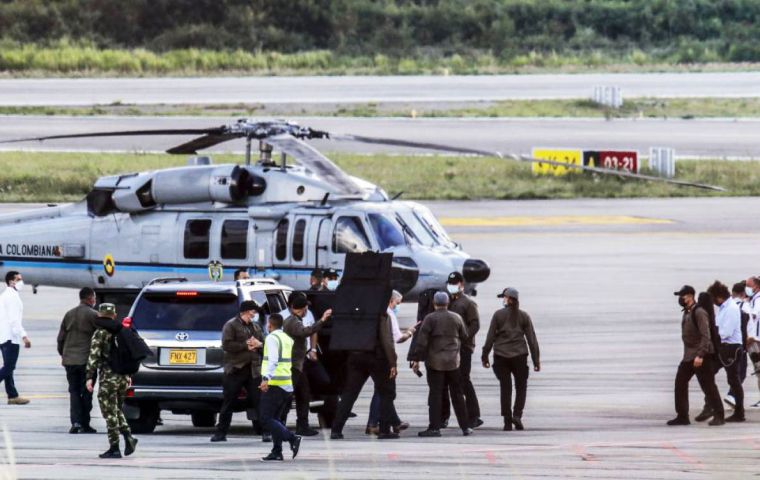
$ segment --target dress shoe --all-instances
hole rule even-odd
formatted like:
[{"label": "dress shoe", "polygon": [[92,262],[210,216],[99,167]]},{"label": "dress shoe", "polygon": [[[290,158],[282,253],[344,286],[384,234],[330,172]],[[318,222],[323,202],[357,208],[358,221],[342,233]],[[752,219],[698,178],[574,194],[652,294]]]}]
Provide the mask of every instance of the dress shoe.
[{"label": "dress shoe", "polygon": [[720,426],[725,424],[725,422],[724,415],[719,413],[719,414],[714,415],[712,419],[708,423],[709,426]]},{"label": "dress shoe", "polygon": [[524,430],[524,426],[521,420],[521,417],[516,416],[512,418],[512,422],[514,425],[516,430],[520,431]]},{"label": "dress shoe", "polygon": [[441,437],[441,435],[440,430],[436,429],[430,429],[419,432],[418,431],[418,436],[421,437]]},{"label": "dress shoe", "polygon": [[399,433],[393,432],[387,432],[383,433],[379,433],[376,437],[380,440],[396,439],[399,439],[400,437]]},{"label": "dress shoe", "polygon": [[353,418],[357,417],[357,414],[353,412],[350,412],[349,414],[349,418]]},{"label": "dress shoe", "polygon": [[368,435],[378,435],[379,433],[379,427],[377,426],[367,426],[365,430],[365,434]]},{"label": "dress shoe", "polygon": [[472,435],[474,431],[473,429],[468,427],[468,428],[463,429],[462,432],[463,436],[468,436]]},{"label": "dress shoe", "polygon": [[226,435],[221,433],[216,433],[211,437],[210,441],[213,442],[226,442],[227,440]]},{"label": "dress shoe", "polygon": [[483,419],[477,418],[471,421],[471,428],[475,429],[483,425],[484,423]]},{"label": "dress shoe", "polygon": [[319,434],[318,430],[307,427],[298,427],[296,430],[296,435],[304,436],[308,437],[313,436],[315,436]]},{"label": "dress shoe", "polygon": [[694,418],[698,422],[702,422],[707,420],[713,416],[714,414],[712,409],[708,407],[706,407]]},{"label": "dress shoe", "polygon": [[512,423],[511,420],[509,420],[504,422],[503,431],[512,431],[513,429]]},{"label": "dress shoe", "polygon": [[292,458],[295,459],[298,453],[300,446],[302,437],[298,435],[296,435],[294,439],[290,442],[290,446],[292,453]]},{"label": "dress shoe", "polygon": [[393,426],[392,428],[394,432],[399,433],[404,430],[408,429],[410,425],[408,422],[403,422],[403,421],[397,425]]},{"label": "dress shoe", "polygon": [[139,440],[134,437],[128,432],[124,432],[123,435],[125,442],[124,456],[130,456],[136,450],[136,446]]},{"label": "dress shoe", "polygon": [[743,413],[735,412],[730,416],[726,418],[725,417],[725,422],[730,422],[734,423],[745,422],[746,420],[745,416]]},{"label": "dress shoe", "polygon": [[260,460],[263,462],[278,461],[284,461],[283,455],[281,453],[277,453],[271,452],[270,454]]},{"label": "dress shoe", "polygon": [[8,404],[11,405],[25,405],[31,402],[30,401],[30,400],[19,396],[9,399],[8,400]]},{"label": "dress shoe", "polygon": [[72,425],[68,433],[71,434],[77,434],[82,433],[82,428],[80,424],[76,423]]},{"label": "dress shoe", "polygon": [[97,433],[97,430],[88,425],[84,425],[86,426],[82,426],[81,429],[80,433],[89,434],[93,434]]},{"label": "dress shoe", "polygon": [[344,435],[340,432],[332,432],[330,435],[330,439],[333,440],[340,440],[344,439]]},{"label": "dress shoe", "polygon": [[122,458],[118,445],[111,445],[109,449],[105,452],[99,455],[99,458],[104,459],[118,459]]},{"label": "dress shoe", "polygon": [[690,421],[688,418],[682,417],[678,417],[678,416],[668,421],[667,420],[667,425],[670,426],[675,426],[690,425]]}]

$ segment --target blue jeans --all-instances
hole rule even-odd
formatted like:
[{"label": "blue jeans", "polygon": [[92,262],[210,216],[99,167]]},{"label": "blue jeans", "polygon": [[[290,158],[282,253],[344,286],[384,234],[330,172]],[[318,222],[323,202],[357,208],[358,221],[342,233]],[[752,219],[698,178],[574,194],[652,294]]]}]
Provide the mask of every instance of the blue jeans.
[{"label": "blue jeans", "polygon": [[283,413],[290,405],[292,394],[277,386],[270,386],[267,391],[262,393],[260,398],[259,409],[260,421],[265,428],[268,428],[271,433],[273,442],[272,453],[282,454],[282,444],[284,440],[290,442],[295,439],[295,435],[287,429],[280,419]]},{"label": "blue jeans", "polygon": [[[380,395],[377,390],[375,390],[371,401],[369,415],[367,425],[373,427],[377,427],[380,422]],[[397,426],[401,424],[401,420],[398,416],[395,408],[395,404],[392,405],[391,417],[389,422],[391,426]],[[395,379],[391,381],[395,382]]]},{"label": "blue jeans", "polygon": [[19,395],[15,387],[15,383],[13,375],[14,370],[15,370],[20,350],[20,345],[8,341],[0,345],[0,351],[2,352],[3,366],[0,370],[0,382],[5,382],[5,387],[8,399],[12,399],[18,397]]}]

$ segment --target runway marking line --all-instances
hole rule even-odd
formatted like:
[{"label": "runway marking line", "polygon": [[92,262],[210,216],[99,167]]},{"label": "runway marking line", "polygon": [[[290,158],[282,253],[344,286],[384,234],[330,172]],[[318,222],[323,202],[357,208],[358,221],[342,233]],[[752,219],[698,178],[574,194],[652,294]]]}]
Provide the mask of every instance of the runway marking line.
[{"label": "runway marking line", "polygon": [[705,466],[700,460],[685,452],[679,449],[675,446],[669,443],[663,443],[661,446],[672,453],[680,459],[687,463],[704,468]]},{"label": "runway marking line", "polygon": [[598,458],[594,455],[587,452],[585,447],[582,445],[575,445],[574,448],[575,453],[584,461],[595,464],[599,462]]},{"label": "runway marking line", "polygon": [[489,451],[485,454],[487,461],[488,459],[488,463],[493,465],[497,463],[497,457],[493,451]]},{"label": "runway marking line", "polygon": [[441,217],[440,221],[442,225],[452,227],[520,227],[543,226],[590,225],[639,225],[662,224],[673,224],[673,220],[655,218],[619,215],[569,215],[565,216],[505,216],[483,217]]}]

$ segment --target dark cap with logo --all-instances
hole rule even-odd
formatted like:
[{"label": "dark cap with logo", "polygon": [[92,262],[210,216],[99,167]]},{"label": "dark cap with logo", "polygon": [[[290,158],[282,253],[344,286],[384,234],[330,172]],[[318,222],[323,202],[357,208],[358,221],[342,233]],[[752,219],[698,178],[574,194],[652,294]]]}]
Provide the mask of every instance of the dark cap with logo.
[{"label": "dark cap with logo", "polygon": [[462,274],[457,271],[453,271],[455,272],[450,273],[448,277],[447,282],[449,284],[458,284],[464,282],[464,278]]},{"label": "dark cap with logo", "polygon": [[516,289],[509,287],[504,289],[502,293],[497,295],[498,299],[499,298],[509,297],[519,301],[519,293]]},{"label": "dark cap with logo", "polygon": [[329,279],[337,279],[339,276],[337,271],[333,268],[330,268],[323,271],[323,277]]},{"label": "dark cap with logo", "polygon": [[675,297],[676,296],[690,295],[694,295],[696,294],[695,290],[692,286],[688,285],[683,285],[680,290],[674,292]]},{"label": "dark cap with logo", "polygon": [[306,295],[301,292],[295,292],[291,294],[288,300],[288,304],[290,308],[296,309],[300,309],[308,307],[308,301]]},{"label": "dark cap with logo", "polygon": [[239,312],[244,312],[252,310],[258,310],[259,307],[255,301],[247,300],[241,303],[239,307]]}]

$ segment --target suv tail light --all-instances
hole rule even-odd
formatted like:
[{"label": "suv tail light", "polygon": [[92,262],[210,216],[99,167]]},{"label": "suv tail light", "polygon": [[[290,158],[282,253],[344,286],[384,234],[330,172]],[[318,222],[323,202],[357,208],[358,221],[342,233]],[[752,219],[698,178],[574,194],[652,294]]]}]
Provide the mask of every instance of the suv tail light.
[{"label": "suv tail light", "polygon": [[184,297],[193,297],[198,295],[198,291],[177,291],[175,296]]}]

